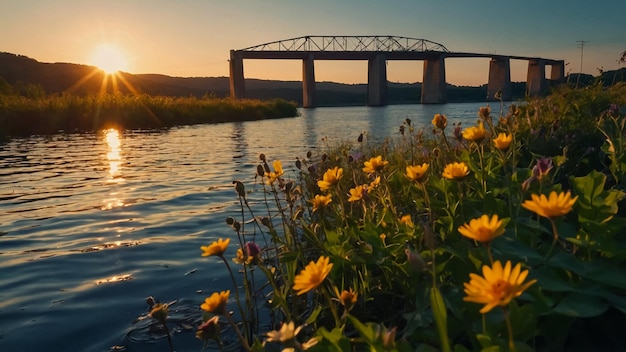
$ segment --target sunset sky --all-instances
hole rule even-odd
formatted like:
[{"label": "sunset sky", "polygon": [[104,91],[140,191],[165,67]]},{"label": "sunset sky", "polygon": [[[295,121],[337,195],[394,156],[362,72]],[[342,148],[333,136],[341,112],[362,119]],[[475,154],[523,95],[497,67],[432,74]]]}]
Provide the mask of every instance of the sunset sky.
[{"label": "sunset sky", "polygon": [[[626,9],[625,0],[527,0],[523,1],[461,0],[430,1],[420,0],[335,0],[219,0],[109,0],[105,1],[47,0],[0,0],[0,51],[28,56],[42,62],[65,62],[105,66],[103,56],[115,67],[131,73],[157,73],[182,77],[228,76],[229,51],[269,42],[308,35],[391,35],[426,39],[442,44],[452,51],[531,56],[566,60],[566,73],[580,72],[581,56],[580,41],[584,41],[582,72],[597,75],[598,69],[611,70],[619,68],[620,54],[626,50],[626,22],[622,19]],[[358,61],[315,61],[316,80],[349,83],[363,83],[367,81],[367,63]],[[458,85],[478,85],[487,83],[488,59],[447,59],[446,64],[447,82]],[[301,80],[301,62],[294,61],[246,60],[243,67],[246,78]],[[394,82],[413,82],[422,80],[422,61],[388,62],[388,80]],[[527,62],[513,60],[511,64],[513,81],[526,81]]]}]

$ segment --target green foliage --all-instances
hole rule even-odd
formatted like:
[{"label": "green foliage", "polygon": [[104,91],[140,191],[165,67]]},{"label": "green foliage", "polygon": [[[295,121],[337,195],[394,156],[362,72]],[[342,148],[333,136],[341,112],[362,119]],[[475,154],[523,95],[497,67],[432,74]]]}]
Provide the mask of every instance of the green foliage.
[{"label": "green foliage", "polygon": [[[605,89],[598,87],[559,90],[545,100],[530,101],[523,109],[514,108],[504,116],[492,117],[490,108],[481,108],[478,115],[487,135],[463,139],[459,130],[448,134],[441,126],[428,138],[405,121],[400,139],[372,145],[365,139],[329,148],[321,154],[298,157],[295,166],[284,172],[281,163],[269,163],[262,155],[257,174],[263,197],[255,197],[236,185],[242,207],[241,219],[229,221],[242,245],[251,238],[264,244],[260,256],[247,261],[247,247],[239,247],[245,294],[235,300],[270,315],[275,323],[261,345],[250,343],[264,333],[250,311],[242,309],[239,317],[248,346],[256,346],[253,350],[274,350],[275,345],[298,350],[325,351],[486,351],[621,350],[626,343],[623,334],[615,332],[626,320],[626,218],[623,213],[625,168],[624,115],[609,104],[626,105],[624,86]],[[512,282],[483,270],[508,261],[521,267],[507,271],[523,274]],[[551,202],[543,216],[527,203],[553,193],[573,204]],[[478,304],[470,298],[475,279],[483,275],[487,284],[482,288],[484,303]],[[412,178],[405,168],[426,163],[429,167],[422,177]],[[512,137],[510,145],[497,148],[493,141],[501,132]],[[588,328],[604,321],[605,333],[587,334]],[[497,214],[500,225],[477,224],[484,214],[488,220]],[[251,277],[254,272],[266,275],[262,287]],[[306,282],[307,292],[296,293],[294,283]],[[458,231],[463,226],[475,230],[474,239]],[[449,170],[452,162],[463,162],[467,169]],[[511,301],[492,301],[500,293]],[[333,268],[318,265],[326,257]],[[339,167],[343,176],[326,171]],[[267,301],[255,302],[260,291]],[[489,302],[493,307],[481,313]],[[591,149],[579,155],[572,152]]]}]

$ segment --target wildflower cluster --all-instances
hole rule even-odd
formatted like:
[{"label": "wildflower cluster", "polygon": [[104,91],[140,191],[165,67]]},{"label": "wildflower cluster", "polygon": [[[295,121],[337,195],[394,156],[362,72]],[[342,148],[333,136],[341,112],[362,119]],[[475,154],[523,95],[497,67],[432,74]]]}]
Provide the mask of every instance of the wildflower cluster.
[{"label": "wildflower cluster", "polygon": [[[415,130],[408,118],[401,127],[399,140],[371,146],[360,135],[356,145],[341,145],[318,155],[299,157],[292,168],[274,160],[271,169],[264,155],[257,170],[264,197],[255,204],[237,184],[242,219],[226,221],[236,234],[201,247],[201,255],[223,261],[230,274],[233,288],[211,293],[200,306],[205,313],[196,337],[220,344],[222,332],[214,330],[221,322],[228,323],[244,350],[300,350],[323,351],[356,350],[407,351],[420,350],[557,350],[575,332],[559,331],[559,346],[553,345],[551,321],[584,317],[604,317],[623,321],[613,315],[626,305],[623,268],[626,244],[622,234],[626,223],[620,213],[626,170],[626,147],[624,115],[613,112],[603,115],[604,122],[597,124],[606,144],[600,156],[617,164],[564,178],[560,174],[565,166],[566,149],[554,154],[529,153],[537,129],[541,128],[532,117],[533,103],[524,108],[514,106],[494,118],[491,107],[480,108],[476,125],[463,129],[449,117],[437,113],[432,120],[432,139]],[[272,327],[259,328],[258,314],[265,314]],[[229,253],[230,238],[239,246]],[[454,128],[449,137],[445,131],[451,122]],[[234,261],[239,270],[230,270]]]}]

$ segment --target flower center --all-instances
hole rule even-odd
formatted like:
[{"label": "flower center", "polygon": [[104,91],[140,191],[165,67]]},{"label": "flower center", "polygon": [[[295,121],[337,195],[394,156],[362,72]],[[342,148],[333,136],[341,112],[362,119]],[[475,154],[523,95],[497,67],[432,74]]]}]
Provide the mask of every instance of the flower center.
[{"label": "flower center", "polygon": [[509,282],[500,279],[493,283],[492,286],[492,291],[494,298],[496,298],[501,301],[505,299],[511,295],[513,287],[512,286]]}]

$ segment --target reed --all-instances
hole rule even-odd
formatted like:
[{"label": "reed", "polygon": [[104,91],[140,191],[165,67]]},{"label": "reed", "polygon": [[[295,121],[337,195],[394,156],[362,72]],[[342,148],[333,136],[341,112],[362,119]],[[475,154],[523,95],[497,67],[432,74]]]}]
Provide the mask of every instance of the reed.
[{"label": "reed", "polygon": [[139,95],[106,94],[82,96],[67,94],[30,97],[13,94],[0,94],[0,136],[22,136],[61,133],[89,132],[112,127],[124,129],[157,129],[185,125],[257,120],[263,119],[292,117],[297,116],[297,107],[295,103],[277,99],[264,101],[258,100],[234,100],[227,98],[201,97],[174,97]]}]

